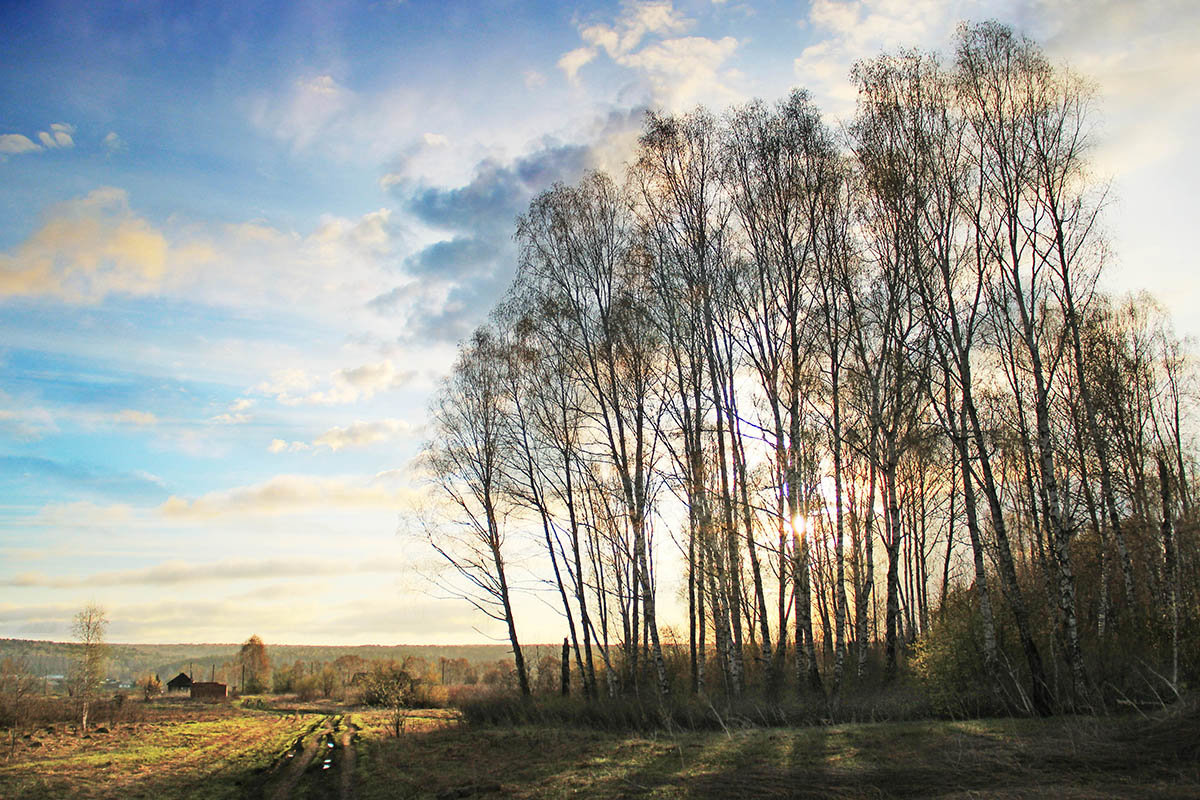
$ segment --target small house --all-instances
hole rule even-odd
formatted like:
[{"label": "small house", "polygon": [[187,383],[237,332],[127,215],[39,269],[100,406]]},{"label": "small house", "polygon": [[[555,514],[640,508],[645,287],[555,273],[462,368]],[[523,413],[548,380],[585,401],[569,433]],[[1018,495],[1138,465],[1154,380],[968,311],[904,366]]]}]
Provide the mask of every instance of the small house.
[{"label": "small house", "polygon": [[181,672],[169,681],[168,680],[167,687],[168,692],[182,691],[189,690],[193,684],[191,677],[183,672]]},{"label": "small house", "polygon": [[191,692],[190,696],[192,699],[209,700],[224,700],[227,696],[227,688],[226,684],[217,682],[193,682],[191,685]]}]

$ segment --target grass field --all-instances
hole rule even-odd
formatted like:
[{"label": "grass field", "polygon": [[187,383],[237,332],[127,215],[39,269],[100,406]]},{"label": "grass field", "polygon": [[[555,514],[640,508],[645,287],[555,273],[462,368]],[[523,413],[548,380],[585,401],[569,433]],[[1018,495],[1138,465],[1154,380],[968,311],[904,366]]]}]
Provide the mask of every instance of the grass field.
[{"label": "grass field", "polygon": [[1114,720],[1058,719],[891,723],[633,737],[568,729],[431,729],[425,734],[369,741],[365,768],[360,766],[358,796],[364,800],[391,797],[621,798],[626,797],[695,798],[781,797],[846,798],[872,797],[1119,798],[1200,797],[1200,769],[1194,740],[1188,753],[1168,734],[1168,747],[1156,748],[1151,729]]},{"label": "grass field", "polygon": [[1200,734],[1195,715],[1165,714],[1158,718],[1074,718],[883,723],[801,728],[749,728],[720,732],[632,735],[563,727],[466,727],[452,710],[409,711],[401,737],[392,736],[386,712],[315,705],[301,709],[179,705],[147,712],[143,720],[84,738],[63,729],[21,741],[11,759],[0,761],[0,798],[157,798],[443,798],[794,797],[835,798],[881,797],[1110,798],[1200,797]]},{"label": "grass field", "polygon": [[238,798],[260,795],[272,776],[271,769],[301,735],[322,718],[312,714],[293,715],[239,709],[224,705],[173,706],[150,710],[141,722],[96,727],[85,737],[64,726],[40,730],[19,742],[15,756],[0,762],[0,796],[8,800],[16,798]]}]

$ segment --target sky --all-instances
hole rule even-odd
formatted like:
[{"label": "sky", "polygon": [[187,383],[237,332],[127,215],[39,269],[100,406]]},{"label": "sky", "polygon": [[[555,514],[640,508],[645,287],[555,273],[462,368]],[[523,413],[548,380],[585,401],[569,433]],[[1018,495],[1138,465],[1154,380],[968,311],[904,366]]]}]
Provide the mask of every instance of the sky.
[{"label": "sky", "polygon": [[[239,642],[255,632],[270,644],[490,643],[503,629],[440,589],[439,567],[418,525],[428,488],[413,460],[427,437],[426,409],[462,338],[481,322],[514,275],[514,220],[536,193],[596,168],[618,171],[630,157],[645,110],[715,109],[806,87],[835,127],[851,118],[856,96],[847,74],[855,60],[904,46],[948,52],[957,22],[998,19],[1037,40],[1051,58],[1091,78],[1096,86],[1093,170],[1109,188],[1103,227],[1112,247],[1105,281],[1114,292],[1149,290],[1168,308],[1181,334],[1200,335],[1200,281],[1192,239],[1200,174],[1199,5],[1189,0],[960,0],[564,2],[167,2],[0,2],[0,637],[69,640],[72,614],[91,601],[107,609],[110,640],[128,642]],[[521,587],[516,618],[524,641],[558,641],[565,628],[518,538],[511,561]],[[660,585],[663,623],[680,625],[679,586]]]}]

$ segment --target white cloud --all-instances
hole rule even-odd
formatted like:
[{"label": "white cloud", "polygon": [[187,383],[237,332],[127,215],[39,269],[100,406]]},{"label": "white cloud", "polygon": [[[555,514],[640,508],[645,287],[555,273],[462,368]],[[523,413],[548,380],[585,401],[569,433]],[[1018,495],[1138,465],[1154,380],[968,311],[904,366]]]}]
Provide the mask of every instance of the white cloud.
[{"label": "white cloud", "polygon": [[[55,409],[54,413],[43,407],[32,406],[18,409],[0,408],[0,428],[21,440],[37,440],[49,433],[59,432],[58,422],[63,420],[89,426],[130,425],[140,427],[150,427],[159,424],[159,418],[151,412],[134,409],[124,409],[113,412],[66,408]],[[0,402],[11,403],[12,399],[0,392]]]},{"label": "white cloud", "polygon": [[50,131],[42,131],[37,133],[40,140],[45,147],[50,149],[61,148],[70,148],[74,146],[72,135],[75,131],[75,127],[65,123],[55,123],[50,126]]},{"label": "white cloud", "polygon": [[[792,63],[797,83],[811,90],[821,106],[832,117],[845,118],[854,112],[855,91],[847,76],[854,62],[892,49],[918,47],[949,54],[958,22],[996,19],[1033,38],[1054,58],[1064,59],[1097,82],[1102,93],[1119,104],[1162,100],[1178,108],[1192,107],[1180,97],[1197,91],[1191,76],[1200,68],[1200,52],[1195,47],[1191,33],[1200,22],[1200,8],[1187,0],[1156,0],[1132,12],[1128,4],[1114,0],[1101,0],[1091,3],[1053,3],[1042,0],[951,0],[814,0],[801,26],[813,40]],[[1157,130],[1152,126],[1138,123],[1143,130]]]},{"label": "white cloud", "polygon": [[[54,417],[46,408],[35,406],[17,408],[0,408],[0,431],[21,441],[34,441],[59,430]],[[0,401],[8,403],[13,401],[0,391]]]},{"label": "white cloud", "polygon": [[274,371],[269,379],[257,385],[253,390],[266,395],[274,395],[282,402],[287,402],[286,398],[290,398],[300,392],[305,392],[314,385],[315,379],[304,370],[299,368],[288,368]]},{"label": "white cloud", "polygon": [[156,415],[150,412],[143,411],[132,409],[125,409],[113,414],[112,418],[114,422],[142,426],[151,426],[158,423],[158,419]]},{"label": "white cloud", "polygon": [[101,145],[110,156],[125,149],[125,143],[116,132],[110,132],[101,140]]},{"label": "white cloud", "polygon": [[215,304],[237,307],[253,306],[274,309],[282,307],[294,313],[306,313],[326,325],[331,317],[351,315],[378,292],[376,288],[393,263],[399,243],[390,209],[382,208],[354,218],[326,215],[310,233],[303,234],[256,222],[228,225],[207,233],[205,240],[210,249],[210,264],[173,288]]},{"label": "white cloud", "polygon": [[593,60],[597,54],[596,50],[591,47],[581,47],[570,51],[562,55],[557,62],[557,66],[562,69],[569,81],[575,84],[578,80],[578,73],[581,68]]},{"label": "white cloud", "polygon": [[74,147],[74,142],[71,134],[74,132],[73,126],[62,124],[54,124],[52,127],[53,135],[57,146],[65,148]]},{"label": "white cloud", "polygon": [[133,507],[125,504],[102,505],[86,501],[50,504],[40,509],[32,521],[36,525],[52,528],[70,528],[78,526],[85,520],[88,527],[97,526],[125,526],[136,516]]},{"label": "white cloud", "polygon": [[245,413],[256,401],[252,398],[241,397],[231,403],[227,411],[209,418],[210,422],[217,424],[234,425],[247,423],[252,419],[251,415]]},{"label": "white cloud", "polygon": [[31,152],[41,151],[43,148],[22,134],[4,134],[0,136],[0,156],[21,154]]},{"label": "white cloud", "polygon": [[737,95],[726,86],[720,71],[721,65],[732,56],[738,46],[738,41],[730,36],[715,40],[702,37],[671,38],[648,46],[623,58],[619,63],[643,71],[653,90],[655,98],[668,99],[668,104],[677,109],[703,99],[721,101],[734,99]]},{"label": "white cloud", "polygon": [[252,110],[251,119],[259,127],[268,131],[278,138],[290,142],[294,150],[304,150],[314,143],[329,127],[334,126],[354,98],[354,93],[339,84],[330,74],[304,76],[294,79],[288,88],[278,96],[258,99]]},{"label": "white cloud", "polygon": [[273,372],[269,379],[255,386],[253,392],[275,397],[276,401],[285,405],[342,405],[370,399],[379,392],[401,387],[409,382],[415,375],[414,371],[398,371],[390,358],[380,362],[364,364],[357,367],[340,369],[330,374],[324,383],[301,368],[289,368]]},{"label": "white cloud", "polygon": [[98,304],[111,295],[180,297],[192,302],[237,309],[263,309],[308,317],[327,329],[356,315],[369,316],[365,306],[393,276],[401,243],[390,208],[380,208],[357,217],[325,216],[307,235],[256,222],[221,225],[193,223],[175,216],[157,224],[136,211],[123,188],[103,187],[44,210],[41,224],[23,241],[6,251],[0,249],[0,300],[9,297],[42,297],[73,304]]},{"label": "white cloud", "polygon": [[420,492],[384,480],[300,475],[280,475],[258,484],[209,493],[191,500],[173,495],[158,509],[164,517],[178,519],[204,519],[216,517],[297,514],[315,511],[330,511],[360,509],[387,509],[400,510],[413,507],[421,496]]},{"label": "white cloud", "polygon": [[252,125],[265,134],[287,144],[293,153],[364,163],[376,163],[395,154],[396,143],[420,134],[417,124],[430,118],[440,100],[428,96],[418,87],[409,82],[399,81],[382,90],[357,91],[328,73],[309,70],[273,90],[248,98],[244,105]]},{"label": "white cloud", "polygon": [[812,30],[816,38],[793,62],[793,71],[798,84],[810,90],[822,110],[831,117],[846,119],[853,114],[857,94],[848,74],[856,61],[874,56],[884,51],[901,47],[949,48],[955,25],[959,20],[976,18],[980,5],[969,1],[949,4],[932,0],[913,0],[909,2],[894,0],[856,0],[849,2],[834,0],[814,0],[804,25]]},{"label": "white cloud", "polygon": [[379,179],[379,187],[385,191],[396,185],[408,180],[408,176],[401,172],[390,172],[385,174]]},{"label": "white cloud", "polygon": [[0,255],[0,296],[49,296],[75,303],[97,302],[111,293],[142,295],[156,293],[162,287],[170,266],[177,270],[188,269],[204,260],[204,254],[184,243],[172,245],[162,231],[131,211],[125,191],[103,186],[84,196],[52,207],[44,224],[16,248]]},{"label": "white cloud", "polygon": [[13,133],[0,135],[0,160],[7,156],[38,152],[48,149],[70,148],[74,146],[73,135],[75,131],[74,126],[64,123],[53,123],[48,131],[39,131],[36,135],[41,144],[39,144],[23,134]]},{"label": "white cloud", "polygon": [[311,446],[304,442],[298,441],[294,441],[289,444],[286,440],[276,438],[272,440],[268,447],[269,452],[277,454],[284,452],[300,452],[310,450]]},{"label": "white cloud", "polygon": [[693,24],[676,11],[669,0],[656,1],[636,3],[625,8],[624,12],[614,25],[594,24],[581,28],[581,37],[590,46],[603,48],[612,59],[616,60],[632,52],[647,35],[664,35],[683,32]]},{"label": "white cloud", "polygon": [[313,442],[314,446],[326,447],[335,452],[343,448],[364,447],[380,442],[387,441],[411,433],[414,428],[404,420],[392,419],[370,421],[357,421],[346,427],[334,427],[324,433]]},{"label": "white cloud", "polygon": [[400,571],[408,564],[394,556],[357,561],[325,558],[236,559],[205,563],[170,561],[139,569],[102,572],[73,576],[52,576],[41,573],[22,573],[0,583],[15,588],[62,588],[139,585],[158,586],[204,582],[272,578],[308,578],[322,576],[347,576],[357,574]]},{"label": "white cloud", "polygon": [[580,26],[580,36],[585,44],[562,55],[557,63],[571,83],[578,83],[580,70],[603,52],[615,63],[640,74],[654,103],[676,110],[702,102],[723,104],[739,96],[727,84],[737,74],[721,68],[738,48],[738,40],[728,36],[718,39],[695,36],[675,36],[689,30],[695,24],[675,9],[671,2],[656,1],[628,4],[613,25],[594,23]]}]

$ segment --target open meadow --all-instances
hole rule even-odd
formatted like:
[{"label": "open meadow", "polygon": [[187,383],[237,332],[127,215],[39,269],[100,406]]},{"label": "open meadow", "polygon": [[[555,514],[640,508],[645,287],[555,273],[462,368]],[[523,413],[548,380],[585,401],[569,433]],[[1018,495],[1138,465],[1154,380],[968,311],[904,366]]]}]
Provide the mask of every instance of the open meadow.
[{"label": "open meadow", "polygon": [[729,721],[729,730],[630,733],[563,725],[470,725],[451,709],[407,710],[396,733],[392,712],[319,702],[299,705],[283,700],[211,705],[150,701],[130,722],[95,727],[87,737],[62,724],[18,740],[0,766],[0,798],[59,798],[373,798],[742,797],[984,797],[1147,798],[1200,796],[1200,727],[1195,710],[1162,712],[1157,716],[895,722],[799,727],[756,727]]}]

